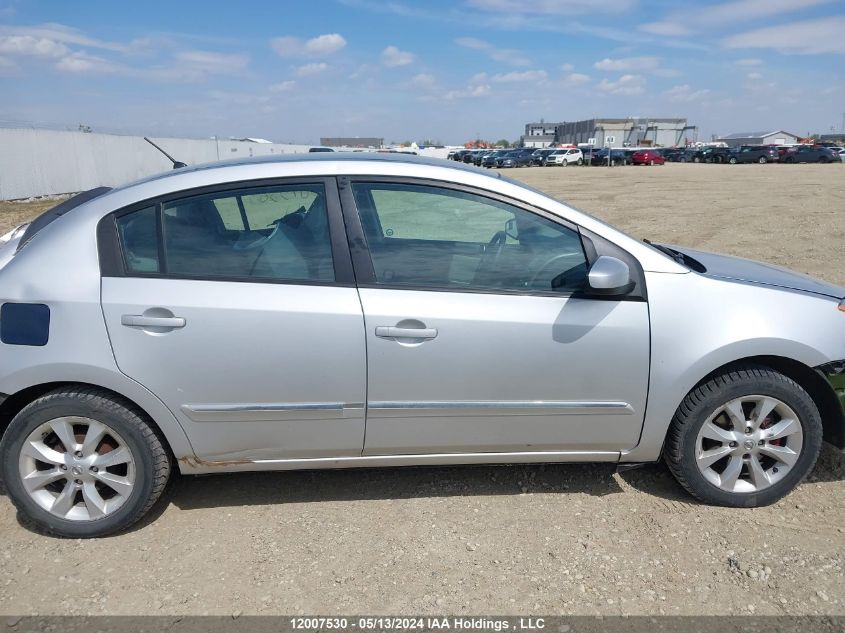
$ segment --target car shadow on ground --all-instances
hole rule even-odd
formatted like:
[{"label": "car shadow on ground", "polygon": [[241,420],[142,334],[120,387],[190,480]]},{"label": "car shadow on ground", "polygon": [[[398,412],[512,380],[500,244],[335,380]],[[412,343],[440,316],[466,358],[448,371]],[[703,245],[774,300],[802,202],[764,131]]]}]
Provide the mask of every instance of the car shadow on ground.
[{"label": "car shadow on ground", "polygon": [[401,499],[432,497],[513,495],[542,492],[582,493],[599,497],[623,491],[614,477],[615,464],[519,464],[514,465],[456,466],[380,468],[223,474],[178,478],[169,494],[169,501],[181,509],[308,502]]},{"label": "car shadow on ground", "polygon": [[[625,492],[624,485],[654,497],[694,505],[698,504],[674,479],[665,464],[661,462],[631,466],[611,464],[534,464],[381,468],[240,473],[174,477],[161,499],[146,516],[128,531],[139,530],[153,522],[172,504],[182,510],[296,503],[317,503],[331,501],[406,499],[432,497],[517,495],[530,493],[581,494],[602,497]],[[845,481],[845,455],[825,443],[817,465],[807,480],[811,483]],[[18,521],[26,529],[39,531],[19,512]]]}]

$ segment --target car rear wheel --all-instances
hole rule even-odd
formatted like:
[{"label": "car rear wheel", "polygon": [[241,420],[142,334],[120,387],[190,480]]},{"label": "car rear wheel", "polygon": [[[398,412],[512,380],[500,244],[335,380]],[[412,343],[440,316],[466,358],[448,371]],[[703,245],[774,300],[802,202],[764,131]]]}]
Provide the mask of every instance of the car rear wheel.
[{"label": "car rear wheel", "polygon": [[758,161],[761,164],[766,164],[767,162],[767,158],[765,157],[760,157]]},{"label": "car rear wheel", "polygon": [[737,164],[737,159],[736,157],[733,157],[729,158],[728,162],[733,165],[733,164]]},{"label": "car rear wheel", "polygon": [[693,496],[706,503],[738,507],[754,507],[768,505],[785,496],[805,478],[816,462],[822,442],[822,426],[818,409],[806,391],[788,377],[765,367],[750,366],[717,375],[688,394],[674,416],[666,442],[665,458],[670,469],[680,484]]},{"label": "car rear wheel", "polygon": [[20,512],[46,532],[62,536],[80,538],[102,536],[127,528],[143,516],[160,496],[169,478],[172,463],[162,441],[140,410],[130,403],[104,390],[85,386],[69,386],[48,393],[29,404],[12,420],[0,443],[3,475],[10,498]]}]

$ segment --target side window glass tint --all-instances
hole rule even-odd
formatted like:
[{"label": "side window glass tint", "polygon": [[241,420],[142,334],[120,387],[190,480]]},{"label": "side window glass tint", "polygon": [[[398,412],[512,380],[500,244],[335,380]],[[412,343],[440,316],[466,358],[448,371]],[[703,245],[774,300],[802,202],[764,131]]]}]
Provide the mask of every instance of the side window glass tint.
[{"label": "side window glass tint", "polygon": [[334,276],[325,192],[323,184],[268,187],[195,196],[168,202],[162,205],[162,214],[167,273],[187,276],[332,281]]},{"label": "side window glass tint", "polygon": [[420,286],[446,289],[573,292],[583,288],[586,280],[587,264],[579,236],[576,231],[518,207],[473,194],[444,188],[406,184],[354,183],[353,191],[373,262],[377,283]]},{"label": "side window glass tint", "polygon": [[143,273],[155,273],[160,272],[156,215],[156,207],[152,206],[121,216],[116,219],[120,243],[125,265],[128,272]]}]

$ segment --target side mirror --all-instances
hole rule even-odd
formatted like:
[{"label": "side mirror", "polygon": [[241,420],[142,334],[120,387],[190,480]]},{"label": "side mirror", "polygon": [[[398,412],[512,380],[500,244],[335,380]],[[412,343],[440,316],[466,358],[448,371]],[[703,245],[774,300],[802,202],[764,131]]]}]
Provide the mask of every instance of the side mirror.
[{"label": "side mirror", "polygon": [[631,280],[629,267],[626,263],[616,258],[608,256],[600,256],[591,267],[588,274],[588,285],[591,292],[597,295],[612,296],[628,294],[634,287],[635,283]]}]

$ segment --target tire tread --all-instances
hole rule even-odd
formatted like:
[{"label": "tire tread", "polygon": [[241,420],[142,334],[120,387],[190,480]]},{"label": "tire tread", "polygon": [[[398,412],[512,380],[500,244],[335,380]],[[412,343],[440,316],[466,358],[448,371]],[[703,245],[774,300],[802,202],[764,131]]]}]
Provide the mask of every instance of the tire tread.
[{"label": "tire tread", "polygon": [[[172,469],[172,460],[165,441],[146,413],[130,401],[108,390],[95,386],[71,384],[60,387],[48,392],[26,405],[14,418],[17,419],[26,417],[30,411],[37,407],[48,406],[54,401],[70,398],[108,412],[137,429],[149,450],[152,463],[152,486],[146,501],[122,520],[120,524],[110,528],[97,530],[96,536],[105,536],[124,530],[135,523],[148,512],[161,496],[169,480]],[[39,523],[46,531],[53,534],[62,535],[61,531]],[[25,509],[12,497],[13,502],[18,510],[25,513]]]},{"label": "tire tread", "polygon": [[[720,392],[738,382],[756,381],[760,383],[780,384],[803,394],[815,408],[815,405],[800,385],[790,378],[770,368],[760,365],[744,365],[716,375],[693,389],[682,401],[673,417],[665,442],[664,458],[671,472],[681,486],[691,495],[699,501],[706,503],[720,503],[712,497],[702,493],[701,489],[690,481],[683,467],[683,454],[684,444],[690,429],[705,400],[711,397],[717,396]],[[813,448],[807,445],[808,451]],[[771,501],[777,500],[781,495]]]}]

